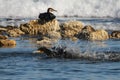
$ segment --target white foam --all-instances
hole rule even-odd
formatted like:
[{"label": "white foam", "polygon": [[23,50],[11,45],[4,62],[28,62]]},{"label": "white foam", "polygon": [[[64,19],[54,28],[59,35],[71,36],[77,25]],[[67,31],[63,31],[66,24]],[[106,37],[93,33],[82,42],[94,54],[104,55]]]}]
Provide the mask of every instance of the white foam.
[{"label": "white foam", "polygon": [[[91,42],[87,41],[83,42],[85,41],[81,42],[82,41],[73,42],[69,40],[65,40],[65,41],[63,40],[58,41],[55,45],[53,45],[54,48],[50,50],[57,52],[59,49],[63,49],[65,53],[66,52],[69,56],[70,53],[73,57],[76,57],[80,59],[93,60],[109,61],[120,61],[120,55],[117,51],[115,52],[111,50],[108,49],[107,51],[107,46],[104,42],[99,41],[101,42],[97,41],[98,42]],[[101,49],[101,51],[103,47],[104,49],[105,47],[106,49],[104,50],[100,52],[99,50]]]},{"label": "white foam", "polygon": [[108,16],[116,18],[120,18],[120,0],[0,0],[0,17],[18,16],[23,17],[37,17],[40,12],[45,12],[48,7],[52,7],[58,10],[59,11],[55,14],[58,16],[62,16],[65,15],[72,16],[76,15],[84,17],[108,17]]}]

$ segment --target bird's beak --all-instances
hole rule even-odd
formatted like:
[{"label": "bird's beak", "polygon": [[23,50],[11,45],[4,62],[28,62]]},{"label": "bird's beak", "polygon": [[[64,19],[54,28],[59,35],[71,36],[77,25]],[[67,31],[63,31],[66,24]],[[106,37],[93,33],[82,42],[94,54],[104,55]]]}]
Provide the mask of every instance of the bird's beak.
[{"label": "bird's beak", "polygon": [[56,10],[52,10],[56,12],[58,11]]},{"label": "bird's beak", "polygon": [[34,51],[33,53],[37,53],[41,54],[45,52],[41,50],[36,50],[38,51]]}]

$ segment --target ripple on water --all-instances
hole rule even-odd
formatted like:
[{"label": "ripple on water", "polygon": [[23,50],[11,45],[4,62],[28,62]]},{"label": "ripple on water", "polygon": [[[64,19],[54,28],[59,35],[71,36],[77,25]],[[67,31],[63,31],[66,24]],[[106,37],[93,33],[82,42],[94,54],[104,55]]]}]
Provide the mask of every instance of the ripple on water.
[{"label": "ripple on water", "polygon": [[[107,58],[106,55],[113,54],[115,53],[120,54],[120,44],[119,46],[120,41],[119,39],[115,40],[113,39],[105,41],[96,41],[92,42],[88,41],[83,41],[81,40],[74,42],[67,40],[62,40],[58,42],[55,46],[65,45],[70,49],[75,49],[73,50],[74,52],[77,50],[81,52],[87,53],[91,56],[95,56],[95,55],[92,54],[96,52],[96,57],[100,55],[102,55],[100,58],[103,60],[90,60],[86,59],[82,60],[78,59],[70,59],[46,58],[41,58],[41,56],[39,55],[32,54],[33,51],[38,49],[34,39],[27,38],[21,37],[23,38],[14,38],[17,42],[17,46],[13,48],[0,48],[0,80],[84,80],[119,80],[120,76],[120,66],[119,61],[115,62],[109,59],[107,60],[106,60],[102,58]],[[78,19],[84,22],[85,24],[89,24],[94,26],[99,29],[100,28],[110,29],[114,30],[119,30],[119,23],[117,23],[111,20],[101,20],[93,19],[95,20]],[[6,24],[4,25],[11,24],[11,23],[9,20],[8,22],[0,21],[1,24]],[[19,22],[16,24],[19,25]]]}]

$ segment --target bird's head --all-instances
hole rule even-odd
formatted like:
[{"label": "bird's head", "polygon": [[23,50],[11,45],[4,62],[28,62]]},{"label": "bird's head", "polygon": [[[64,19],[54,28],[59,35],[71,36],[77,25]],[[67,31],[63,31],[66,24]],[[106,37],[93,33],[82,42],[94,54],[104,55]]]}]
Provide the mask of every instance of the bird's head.
[{"label": "bird's head", "polygon": [[58,11],[52,8],[48,8],[47,11],[47,13],[50,13],[55,11],[56,12]]}]

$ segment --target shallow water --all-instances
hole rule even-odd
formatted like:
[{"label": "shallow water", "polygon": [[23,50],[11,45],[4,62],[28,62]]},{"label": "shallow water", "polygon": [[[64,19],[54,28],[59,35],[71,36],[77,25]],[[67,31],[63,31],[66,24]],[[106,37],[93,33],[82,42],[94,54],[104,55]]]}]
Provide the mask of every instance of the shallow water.
[{"label": "shallow water", "polygon": [[[15,48],[14,46],[10,48],[3,48],[5,47],[0,48],[0,80],[84,80],[119,80],[120,72],[120,62],[116,60],[115,61],[110,59],[104,59],[107,57],[101,57],[100,60],[92,60],[86,59],[82,60],[78,59],[66,59],[50,58],[46,58],[44,55],[43,57],[37,54],[33,54],[33,50],[34,52],[37,48],[39,46],[35,43],[36,39],[36,38],[21,37],[19,38],[11,38],[14,39],[17,41],[17,45]],[[95,41],[93,42],[80,40],[75,42],[68,40],[61,40],[56,43],[55,46],[65,46],[69,49],[73,49],[73,51],[77,53],[80,52],[82,55],[82,53],[86,53],[91,55],[94,54],[104,55],[106,56],[108,54],[114,54],[116,53],[120,55],[120,40],[118,39],[108,39],[110,40],[102,41]],[[66,21],[73,20],[79,20],[83,22],[85,24],[83,25],[89,24],[98,29],[102,29],[101,28],[109,30],[110,33],[113,30],[120,30],[120,20],[118,19],[102,19],[96,18],[98,19],[88,18],[58,18],[58,19],[61,23]],[[1,20],[0,18],[0,23],[2,23],[2,25],[10,25],[8,24],[18,25],[22,23],[24,23],[32,19],[20,19],[16,21],[16,19],[11,20],[7,20],[3,18]]]}]

